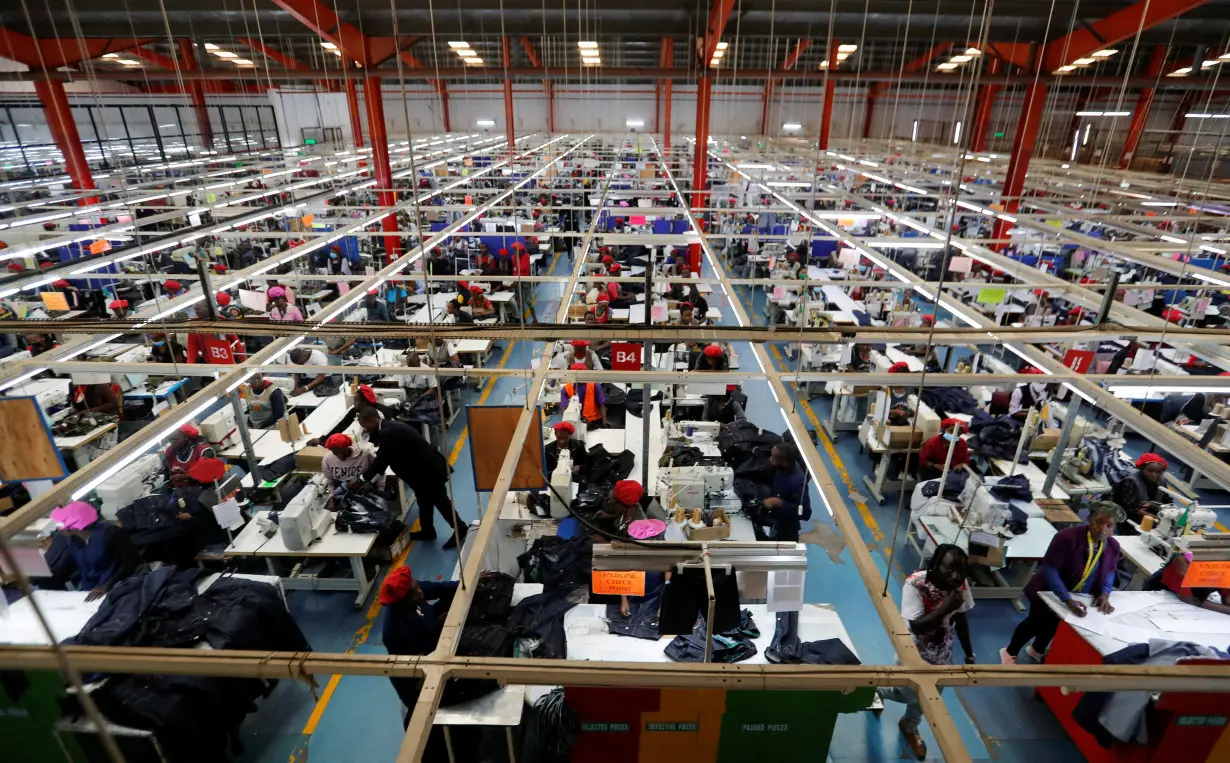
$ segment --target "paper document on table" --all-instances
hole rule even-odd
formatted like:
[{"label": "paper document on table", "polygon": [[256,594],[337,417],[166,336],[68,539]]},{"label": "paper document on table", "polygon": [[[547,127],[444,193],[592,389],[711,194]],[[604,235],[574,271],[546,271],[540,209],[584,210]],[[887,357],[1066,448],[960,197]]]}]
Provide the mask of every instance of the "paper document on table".
[{"label": "paper document on table", "polygon": [[1230,616],[1218,613],[1210,613],[1216,615],[1221,619],[1184,618],[1167,615],[1150,615],[1149,620],[1159,629],[1168,633],[1181,634],[1230,634]]},{"label": "paper document on table", "polygon": [[215,505],[213,511],[217,524],[224,529],[231,530],[242,526],[244,522],[238,502],[232,498]]}]

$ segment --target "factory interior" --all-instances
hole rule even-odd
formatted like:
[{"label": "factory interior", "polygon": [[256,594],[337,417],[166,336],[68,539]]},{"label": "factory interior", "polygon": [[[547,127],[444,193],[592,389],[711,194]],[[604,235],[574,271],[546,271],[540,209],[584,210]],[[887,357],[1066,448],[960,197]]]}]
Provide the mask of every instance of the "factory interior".
[{"label": "factory interior", "polygon": [[313,761],[493,763],[724,763],[766,754],[779,761],[1222,762],[1230,760],[1230,387],[1230,170],[1230,0],[765,0],[405,3],[364,0],[25,0],[0,6],[0,760],[15,763],[303,763]]}]

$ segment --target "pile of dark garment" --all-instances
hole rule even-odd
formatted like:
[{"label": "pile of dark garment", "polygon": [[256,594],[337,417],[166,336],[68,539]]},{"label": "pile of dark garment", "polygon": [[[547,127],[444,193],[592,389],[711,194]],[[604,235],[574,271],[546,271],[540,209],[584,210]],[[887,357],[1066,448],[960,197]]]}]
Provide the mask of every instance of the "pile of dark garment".
[{"label": "pile of dark garment", "polygon": [[[955,501],[959,499],[966,486],[969,476],[969,472],[962,470],[949,471],[945,479],[942,496],[946,500]],[[939,491],[939,479],[927,481],[920,490],[924,496],[929,498],[936,496]]]},{"label": "pile of dark garment", "polygon": [[948,418],[953,414],[973,414],[981,410],[981,406],[966,388],[958,387],[927,387],[922,390],[921,397],[922,401],[932,408],[941,419]]},{"label": "pile of dark garment", "polygon": [[806,664],[857,665],[862,663],[840,639],[834,638],[810,642],[800,642],[798,635],[799,611],[777,613],[774,636],[765,654],[766,660],[774,664]]},{"label": "pile of dark garment", "polygon": [[609,486],[620,480],[627,478],[635,464],[635,457],[631,451],[625,450],[615,454],[611,454],[600,444],[595,444],[588,449],[582,470],[578,476],[578,480],[582,485]]},{"label": "pile of dark garment", "polygon": [[[219,578],[203,593],[196,592],[200,577],[209,574],[200,569],[165,566],[151,572],[140,572],[114,585],[99,609],[77,636],[64,642],[71,645],[189,648],[203,643],[214,649],[309,652],[312,648],[290,615],[278,590],[264,582],[228,577]],[[168,760],[177,763],[215,763],[242,752],[237,732],[245,716],[256,710],[256,701],[270,694],[276,681],[198,676],[150,675],[111,675],[90,695],[100,710],[112,723],[153,731]],[[74,698],[67,698],[65,715],[80,714]]]},{"label": "pile of dark garment", "polygon": [[[1022,426],[1020,422],[1009,416],[995,417],[981,411],[974,413],[970,425],[969,447],[983,457],[1011,460],[1016,453]],[[1026,463],[1027,453],[1022,449],[1021,463]]]},{"label": "pile of dark garment", "polygon": [[1092,438],[1083,438],[1080,444],[1083,454],[1089,459],[1091,466],[1088,477],[1095,480],[1100,479],[1108,484],[1114,485],[1135,473],[1135,466],[1129,461],[1119,457],[1120,451],[1105,440]]},{"label": "pile of dark garment", "polygon": [[119,417],[112,414],[93,413],[86,410],[70,413],[52,424],[53,434],[58,437],[72,437],[86,434],[104,425],[119,422]]},{"label": "pile of dark garment", "polygon": [[719,431],[718,442],[719,452],[724,462],[733,469],[735,477],[733,486],[737,495],[745,504],[756,501],[762,501],[770,495],[773,476],[769,463],[769,457],[773,446],[784,441],[780,435],[757,427],[746,420],[737,420],[731,423],[723,425]]},{"label": "pile of dark garment", "polygon": [[[735,627],[720,633],[715,632],[712,638],[711,659],[713,663],[730,663],[739,662],[753,657],[758,651],[753,640],[760,636],[760,632],[748,609],[740,610],[739,624]],[[676,636],[664,649],[666,656],[677,662],[704,662],[706,630],[705,623],[700,620],[689,635]]]},{"label": "pile of dark garment", "polygon": [[440,422],[440,401],[434,393],[423,392],[409,396],[400,406],[398,410],[398,419],[406,421],[423,423],[433,426],[438,426]]},{"label": "pile of dark garment", "polygon": [[1025,475],[1015,475],[1001,478],[998,482],[990,487],[990,493],[1000,501],[1022,501],[1027,502],[1032,501],[1032,493],[1028,479]]},{"label": "pile of dark garment", "polygon": [[339,532],[362,534],[378,534],[376,546],[386,546],[392,543],[405,528],[404,524],[394,513],[389,511],[384,497],[373,494],[358,494],[344,485],[333,491],[333,505],[338,508],[335,524]]},{"label": "pile of dark garment", "polygon": [[201,498],[206,489],[198,485],[173,488],[169,493],[157,493],[141,498],[117,512],[117,521],[128,533],[133,543],[146,561],[159,561],[178,566],[191,566],[196,555],[205,545],[225,540],[226,536],[218,525],[212,511],[201,503]]}]

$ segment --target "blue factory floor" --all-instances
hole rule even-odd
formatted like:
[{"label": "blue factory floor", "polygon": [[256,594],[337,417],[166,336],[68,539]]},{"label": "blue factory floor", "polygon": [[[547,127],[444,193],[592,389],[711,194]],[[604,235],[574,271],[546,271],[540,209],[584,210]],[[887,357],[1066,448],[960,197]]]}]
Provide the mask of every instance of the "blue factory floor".
[{"label": "blue factory floor", "polygon": [[[243,763],[296,763],[345,760],[392,761],[402,741],[401,705],[386,679],[336,675],[313,694],[302,685],[284,680],[242,728]],[[978,688],[945,692],[945,701],[974,760],[1073,762],[1083,759],[1049,710],[1026,689]],[[804,538],[810,542],[806,600],[835,607],[865,664],[891,664],[895,653],[838,531],[813,489],[815,519]],[[316,650],[383,654],[380,638],[381,613],[378,603],[356,611],[349,593],[291,592],[290,607]],[[863,501],[857,488],[845,502],[888,585],[887,595],[899,603],[901,581],[920,564],[917,555],[905,539],[908,509],[898,512],[896,494],[890,494],[883,506]],[[889,761],[910,757],[896,726],[902,707],[888,702],[882,715],[867,712],[840,716],[828,755],[830,761]],[[1006,601],[980,600],[969,616],[978,662],[993,662],[1022,616]],[[473,484],[465,417],[460,415],[449,429],[445,452],[457,467],[453,478],[454,500],[463,519],[472,520],[479,514]],[[819,431],[818,440],[825,466],[839,485],[860,486],[873,467],[850,432],[834,443]],[[450,576],[457,557],[441,551],[438,542],[414,543],[403,560],[419,579],[437,580]],[[764,382],[748,382],[749,420],[778,432],[785,429],[779,406]],[[506,378],[480,390],[464,392],[466,404],[521,404],[527,387],[524,379]],[[530,359],[541,354],[541,346],[499,342],[490,362],[508,368],[529,368]],[[795,401],[811,431],[829,414],[828,397]],[[545,318],[557,309],[561,286],[550,284],[540,290],[537,314]],[[753,296],[740,294],[750,315],[761,316],[763,293]],[[735,320],[719,290],[708,299],[711,306],[722,308],[729,324]],[[746,370],[755,370],[750,345],[736,346]],[[549,266],[551,275],[567,276],[570,264],[559,258]],[[922,729],[931,749],[929,760],[942,760],[926,725]],[[783,368],[785,345],[771,347],[770,356]],[[1131,452],[1144,451],[1143,442],[1129,443]],[[441,540],[450,533],[438,519]],[[959,645],[954,659],[963,659]]]}]

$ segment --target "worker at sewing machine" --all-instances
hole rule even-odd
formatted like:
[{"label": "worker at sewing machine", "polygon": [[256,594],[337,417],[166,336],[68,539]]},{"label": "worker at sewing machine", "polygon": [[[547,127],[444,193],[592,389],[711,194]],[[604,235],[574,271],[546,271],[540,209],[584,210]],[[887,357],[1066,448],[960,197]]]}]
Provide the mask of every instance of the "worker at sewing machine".
[{"label": "worker at sewing machine", "polygon": [[202,437],[198,428],[191,424],[184,424],[169,435],[167,447],[163,453],[170,480],[173,486],[182,486],[190,483],[189,473],[198,461],[208,458],[216,458],[213,446]]},{"label": "worker at sewing machine", "polygon": [[[600,384],[591,382],[574,383],[570,382],[563,385],[561,389],[560,410],[566,410],[573,395],[579,396],[582,408],[582,417],[586,422],[588,430],[597,429],[607,425],[607,418],[605,400],[605,395]],[[571,365],[569,370],[580,371],[588,370],[584,363],[577,362]]]},{"label": "worker at sewing machine", "polygon": [[919,480],[936,479],[942,475],[950,444],[952,448],[952,456],[950,464],[950,472],[962,468],[968,468],[970,461],[968,446],[961,435],[968,430],[968,425],[961,420],[949,418],[942,421],[940,433],[928,439],[922,446],[919,452]]},{"label": "worker at sewing machine", "polygon": [[603,370],[603,365],[597,353],[593,350],[589,341],[585,340],[574,340],[569,343],[573,351],[567,355],[566,366],[571,367],[581,363],[587,370]]},{"label": "worker at sewing machine", "polygon": [[481,285],[475,284],[470,284],[469,289],[470,294],[469,305],[472,316],[477,320],[494,318],[496,314],[496,310],[494,304],[485,295],[485,291]]},{"label": "worker at sewing machine", "polygon": [[265,378],[260,372],[253,375],[246,395],[248,407],[248,421],[253,428],[263,429],[274,426],[276,422],[286,417],[286,397],[284,391]]},{"label": "worker at sewing machine", "polygon": [[545,472],[548,477],[557,469],[561,452],[567,452],[570,456],[574,478],[579,474],[586,458],[586,449],[583,443],[574,439],[575,427],[570,422],[562,421],[554,424],[553,428],[555,439],[545,446]]},{"label": "worker at sewing machine", "polygon": [[[1045,412],[1044,417],[1044,425],[1049,426],[1050,417],[1047,405],[1053,397],[1052,386],[1044,381],[1018,385],[1012,392],[1009,403],[1009,415],[1022,421],[1028,417],[1030,409],[1035,408]],[[1021,374],[1045,375],[1041,369],[1033,366],[1026,366],[1020,370]]]},{"label": "worker at sewing machine", "polygon": [[613,487],[607,506],[594,513],[596,526],[612,535],[625,537],[628,526],[634,521],[648,517],[640,502],[645,492],[640,482],[633,480],[619,480]]},{"label": "worker at sewing machine", "polygon": [[[370,443],[364,442],[356,443],[350,435],[343,433],[329,435],[325,442],[325,446],[330,452],[321,461],[321,471],[327,481],[330,492],[344,485],[352,487],[356,487],[360,479],[375,460],[376,455],[374,447]],[[385,475],[378,475],[375,480],[376,486],[382,488]]]},{"label": "worker at sewing machine", "polygon": [[1161,506],[1158,500],[1164,475],[1168,467],[1166,459],[1154,453],[1146,453],[1139,457],[1135,464],[1137,471],[1120,481],[1112,488],[1111,499],[1124,509],[1128,518],[1138,523],[1142,521],[1146,515],[1156,515]]},{"label": "worker at sewing machine", "polygon": [[[916,402],[912,400],[909,389],[904,386],[892,385],[889,390],[888,407],[888,420],[890,425],[899,426],[909,424],[912,416],[916,410]],[[910,373],[908,362],[898,362],[889,367],[888,373]]]}]

